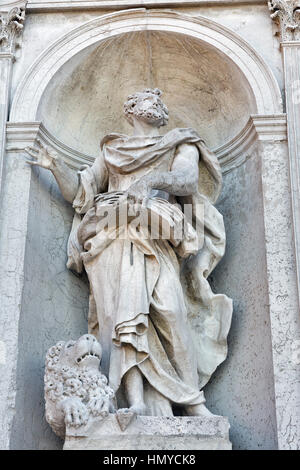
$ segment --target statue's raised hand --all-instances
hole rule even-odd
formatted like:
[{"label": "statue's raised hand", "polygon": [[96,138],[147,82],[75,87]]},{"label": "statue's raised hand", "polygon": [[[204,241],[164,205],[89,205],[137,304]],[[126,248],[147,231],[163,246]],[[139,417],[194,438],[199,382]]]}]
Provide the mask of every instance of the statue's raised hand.
[{"label": "statue's raised hand", "polygon": [[25,148],[25,151],[35,160],[27,160],[28,164],[40,166],[46,169],[53,169],[55,165],[55,161],[58,157],[56,153],[48,147],[43,144],[38,138],[37,141],[37,147],[30,146]]}]

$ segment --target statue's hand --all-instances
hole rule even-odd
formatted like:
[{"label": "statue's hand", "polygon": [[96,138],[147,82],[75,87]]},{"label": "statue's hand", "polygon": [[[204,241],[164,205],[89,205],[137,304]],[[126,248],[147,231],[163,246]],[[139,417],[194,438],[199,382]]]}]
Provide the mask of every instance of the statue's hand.
[{"label": "statue's hand", "polygon": [[55,151],[49,149],[49,147],[43,145],[41,141],[37,139],[38,148],[31,146],[25,148],[25,151],[36,161],[28,160],[27,161],[28,164],[40,166],[46,169],[53,169],[55,165],[55,160],[59,159]]},{"label": "statue's hand", "polygon": [[139,180],[131,185],[129,188],[126,193],[128,198],[138,203],[144,202],[149,196],[149,194],[152,188],[151,187],[150,180],[146,177],[144,177]]}]

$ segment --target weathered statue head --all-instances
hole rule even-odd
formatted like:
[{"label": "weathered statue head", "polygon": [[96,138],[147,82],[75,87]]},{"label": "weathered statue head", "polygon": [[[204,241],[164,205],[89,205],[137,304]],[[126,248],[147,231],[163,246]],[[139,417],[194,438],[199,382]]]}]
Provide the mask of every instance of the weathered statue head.
[{"label": "weathered statue head", "polygon": [[146,89],[141,92],[136,93],[128,96],[127,100],[124,104],[124,112],[127,119],[132,126],[133,124],[133,117],[140,119],[156,127],[160,127],[166,125],[168,122],[168,110],[166,106],[160,98],[162,94],[161,90],[157,89]]}]

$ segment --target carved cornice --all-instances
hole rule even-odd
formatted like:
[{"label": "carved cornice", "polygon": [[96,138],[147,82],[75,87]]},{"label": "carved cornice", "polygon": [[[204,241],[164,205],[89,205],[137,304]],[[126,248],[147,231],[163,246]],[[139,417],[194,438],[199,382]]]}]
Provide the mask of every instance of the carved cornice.
[{"label": "carved cornice", "polygon": [[6,152],[24,153],[25,146],[33,145],[38,137],[45,145],[49,146],[59,154],[70,167],[77,170],[84,165],[91,165],[94,161],[96,156],[92,156],[78,151],[70,147],[54,137],[43,125],[41,122],[35,122],[17,123],[7,122],[7,129]]},{"label": "carved cornice", "polygon": [[269,9],[271,13],[271,17],[278,25],[280,29],[281,40],[284,42],[287,41],[300,40],[300,0],[269,0],[268,3]]},{"label": "carved cornice", "polygon": [[[242,165],[252,154],[251,148],[255,142],[278,142],[287,140],[286,114],[280,114],[276,115],[252,115],[243,129],[233,138],[228,142],[217,148],[213,149],[220,162],[223,174],[225,174]],[[24,153],[24,148],[33,144],[38,137],[45,144],[57,152],[70,167],[77,170],[85,165],[91,165],[94,161],[96,156],[85,154],[70,147],[56,138],[45,128],[41,122],[33,122],[21,123],[7,122],[7,134],[6,151],[16,153]]]},{"label": "carved cornice", "polygon": [[28,11],[31,13],[62,11],[87,10],[117,10],[142,7],[149,8],[161,8],[191,7],[214,6],[233,6],[242,4],[253,5],[265,4],[265,0],[28,0]]},{"label": "carved cornice", "polygon": [[16,47],[20,47],[20,38],[23,30],[25,19],[25,13],[26,3],[23,2],[23,6],[17,6],[11,9],[6,13],[0,13],[0,52],[13,53]]},{"label": "carved cornice", "polygon": [[252,115],[245,126],[235,137],[218,148],[212,149],[217,156],[221,166],[223,175],[224,174],[228,173],[245,163],[253,154],[252,147],[256,142],[269,142],[273,143],[287,140],[287,131],[286,114],[279,114],[277,115]]},{"label": "carved cornice", "polygon": [[[24,7],[25,3],[26,5],[26,0],[1,0],[0,8],[0,12],[7,12],[13,8],[16,7]],[[27,1],[27,7],[28,5],[28,0]]]}]

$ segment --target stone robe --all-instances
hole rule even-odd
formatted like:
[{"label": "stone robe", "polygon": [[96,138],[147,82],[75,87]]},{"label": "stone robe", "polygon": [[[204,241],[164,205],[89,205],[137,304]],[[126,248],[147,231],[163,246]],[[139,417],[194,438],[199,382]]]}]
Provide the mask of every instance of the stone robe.
[{"label": "stone robe", "polygon": [[[124,374],[134,366],[138,367],[145,379],[147,394],[154,399],[148,400],[149,412],[153,414],[171,414],[171,408],[165,405],[159,410],[153,402],[159,395],[167,403],[178,405],[195,405],[203,402],[204,398],[200,388],[206,383],[214,369],[226,356],[226,340],[231,318],[231,301],[222,295],[214,295],[209,288],[209,299],[202,307],[202,319],[199,330],[199,316],[195,319],[189,306],[193,301],[193,296],[186,281],[192,273],[207,290],[206,278],[224,253],[225,237],[222,217],[211,203],[217,196],[221,186],[221,173],[216,159],[193,129],[176,129],[163,136],[147,137],[112,134],[104,138],[101,145],[102,152],[93,165],[80,173],[80,187],[73,204],[76,214],[69,242],[69,256],[68,267],[80,272],[84,264],[90,284],[89,332],[97,335],[103,347],[102,367],[115,391],[119,391]],[[176,215],[185,202],[192,205],[195,223],[197,203],[204,205],[204,218],[201,222],[202,234],[190,225],[187,229],[189,233],[180,240],[150,239],[148,227],[140,227],[139,233],[132,222],[109,231],[99,228],[103,206],[125,191],[136,181],[155,170],[165,172],[171,170],[177,147],[184,142],[197,146],[199,153],[199,180],[200,190],[197,194],[179,198],[166,194],[166,205],[172,217]],[[154,191],[149,201],[157,205]],[[126,229],[126,236],[116,236]],[[184,274],[183,283],[180,277],[181,267]],[[182,259],[188,259],[183,266]]]}]

